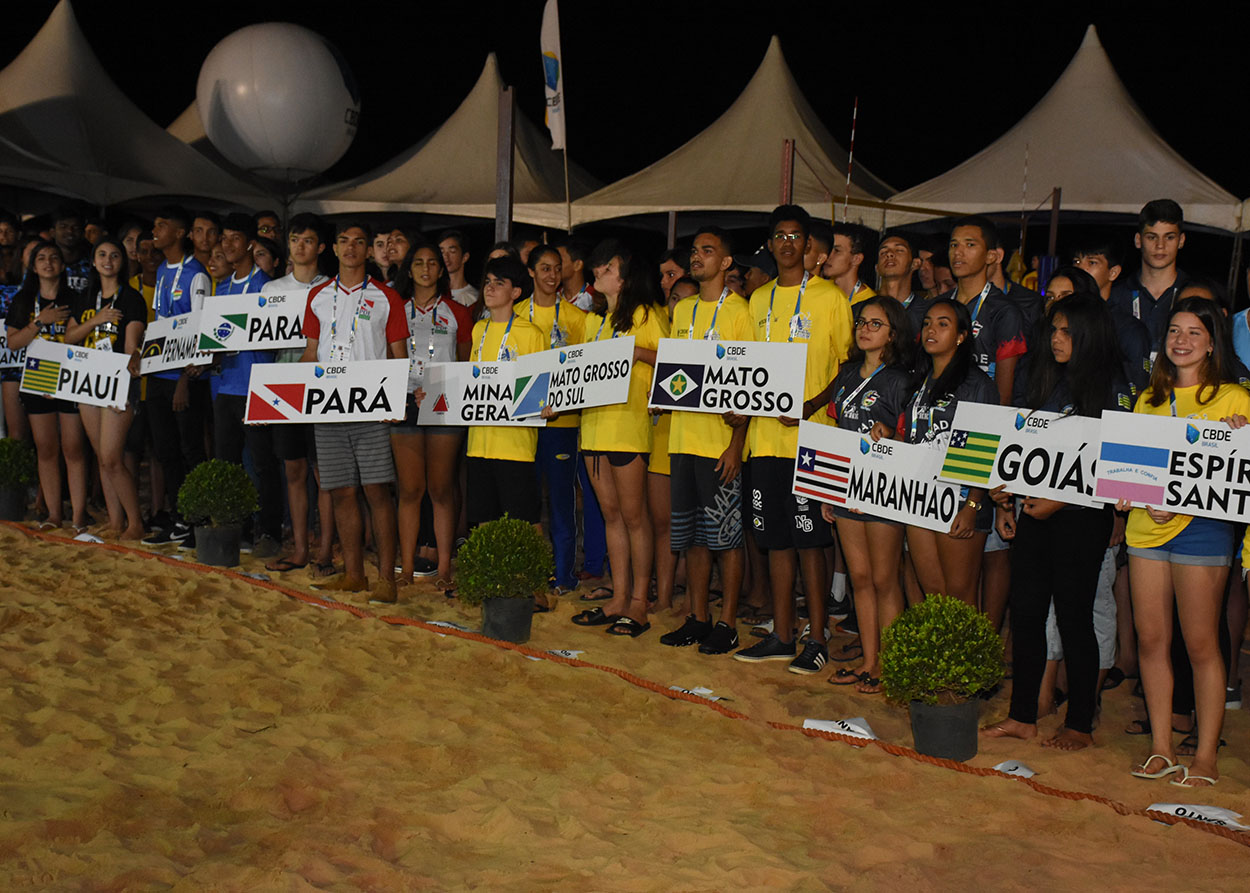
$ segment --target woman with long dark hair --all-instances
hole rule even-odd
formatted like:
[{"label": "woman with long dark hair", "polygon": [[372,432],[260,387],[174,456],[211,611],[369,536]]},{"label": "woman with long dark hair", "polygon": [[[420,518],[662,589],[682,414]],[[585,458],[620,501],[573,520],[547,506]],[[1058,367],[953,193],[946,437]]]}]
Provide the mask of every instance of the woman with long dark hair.
[{"label": "woman with long dark hair", "polygon": [[[993,495],[998,504],[997,525],[1002,539],[1012,541],[1010,611],[1014,653],[1014,675],[1009,718],[985,729],[985,736],[1030,739],[1037,735],[1038,703],[1047,654],[1046,632],[1047,616],[1052,599],[1067,668],[1068,706],[1064,727],[1044,745],[1066,750],[1078,750],[1091,745],[1098,684],[1099,654],[1094,625],[1094,603],[1099,576],[1114,521],[1112,506],[1088,507],[1035,497],[1023,497],[1021,517],[1015,515],[1010,496],[1000,488]],[[1074,293],[1050,304],[1045,319],[1050,335],[1048,343],[1035,351],[1029,370],[1025,408],[1035,411],[1099,418],[1104,410],[1128,411],[1132,392],[1124,376],[1111,315],[1098,294]]]},{"label": "woman with long dark hair", "polygon": [[[1138,641],[1140,670],[1152,736],[1152,754],[1131,773],[1140,778],[1161,778],[1179,772],[1182,778],[1172,783],[1188,787],[1208,787],[1218,781],[1217,752],[1223,724],[1225,669],[1218,642],[1224,590],[1235,547],[1233,524],[1216,519],[1190,516],[1144,506],[1131,510],[1126,533],[1133,609]],[[1147,390],[1138,397],[1134,412],[1224,422],[1235,428],[1243,427],[1250,412],[1250,392],[1237,384],[1228,324],[1218,305],[1204,298],[1181,299],[1173,306]],[[1174,604],[1193,671],[1198,743],[1190,767],[1176,763],[1172,732],[1172,695],[1174,682],[1170,658]]]},{"label": "woman with long dark hair", "polygon": [[[870,436],[874,440],[894,437],[896,423],[912,390],[911,355],[914,336],[904,305],[890,297],[870,297],[856,306],[854,346],[835,377],[826,413],[839,427]],[[899,574],[904,524],[826,504],[821,506],[824,519],[835,524],[853,587],[863,653],[862,665],[854,669],[839,668],[828,681],[837,685],[855,685],[858,692],[866,694],[880,693],[880,634],[905,608]]]},{"label": "woman with long dark hair", "polygon": [[580,440],[589,475],[604,517],[614,594],[602,605],[574,616],[574,623],[585,626],[606,626],[608,634],[636,637],[651,627],[647,620],[649,587],[654,557],[653,533],[647,499],[647,470],[652,441],[652,426],[647,407],[659,338],[669,335],[668,317],[646,266],[621,242],[611,239],[597,246],[590,259],[596,289],[605,299],[604,313],[590,313],[586,320],[586,343],[633,335],[635,344],[627,403],[583,409]]},{"label": "woman with long dark hair", "polygon": [[[40,529],[54,529],[63,526],[60,460],[64,456],[73,510],[72,526],[79,532],[85,531],[87,523],[87,474],[83,448],[83,430],[76,403],[23,392],[20,399],[28,417],[37,452],[40,486],[48,511],[48,517]],[[54,242],[41,241],[33,247],[23,285],[13,300],[6,322],[9,347],[19,350],[39,338],[64,343],[67,323],[77,295],[69,288],[62,251]]]},{"label": "woman with long dark hair", "polygon": [[[943,449],[951,434],[956,407],[962,401],[999,404],[996,383],[975,364],[972,349],[972,323],[970,313],[962,303],[949,299],[935,299],[928,304],[921,332],[918,372],[923,381],[904,408],[899,420],[897,435],[908,443],[923,443]],[[948,533],[940,533],[913,525],[907,527],[907,545],[921,589],[926,593],[944,593],[976,606],[982,554],[992,520],[992,507],[983,488],[962,488],[961,505]]]}]

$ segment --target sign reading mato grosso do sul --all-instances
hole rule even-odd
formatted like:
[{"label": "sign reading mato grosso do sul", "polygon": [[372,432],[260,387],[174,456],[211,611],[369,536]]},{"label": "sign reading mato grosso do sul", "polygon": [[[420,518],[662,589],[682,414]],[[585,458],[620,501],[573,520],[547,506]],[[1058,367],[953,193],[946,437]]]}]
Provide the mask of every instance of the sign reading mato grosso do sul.
[{"label": "sign reading mato grosso do sul", "polygon": [[800,423],[792,491],[795,495],[858,510],[892,520],[942,532],[948,532],[961,504],[959,487],[936,480],[936,473],[943,454],[934,448],[884,439],[876,443],[866,436],[831,426],[804,421]]},{"label": "sign reading mato grosso do sul", "polygon": [[126,407],[131,378],[127,368],[129,359],[125,354],[40,339],[35,339],[27,348],[20,386],[21,392],[96,406],[122,409]]},{"label": "sign reading mato grosso do sul", "polygon": [[246,424],[358,422],[397,421],[405,416],[408,363],[407,359],[395,359],[329,364],[307,362],[254,364],[251,370],[245,418]]},{"label": "sign reading mato grosso do sul", "polygon": [[1104,412],[1094,497],[1103,503],[1124,499],[1136,506],[1149,506],[1182,514],[1203,516],[1230,521],[1250,521],[1250,426],[1235,430],[1219,420],[1190,419],[1134,413]]},{"label": "sign reading mato grosso do sul", "polygon": [[549,373],[526,369],[521,362],[458,362],[429,364],[422,386],[424,393],[417,424],[441,426],[513,426],[544,427],[547,421],[537,416],[519,419],[512,416],[513,407],[545,397]]},{"label": "sign reading mato grosso do sul", "polygon": [[729,410],[739,415],[772,417],[785,416],[796,418],[801,417],[805,378],[806,344],[785,343],[660,339],[649,407],[721,414]]},{"label": "sign reading mato grosso do sul", "polygon": [[1052,499],[1074,505],[1095,506],[1103,504],[1094,498],[1094,471],[1099,449],[1100,419],[968,402],[957,405],[952,431],[938,476],[945,481],[990,489],[1001,485],[1012,494]]},{"label": "sign reading mato grosso do sul", "polygon": [[521,356],[517,361],[518,375],[533,375],[534,385],[515,395],[512,417],[517,419],[535,416],[547,405],[555,412],[570,412],[585,408],[627,402],[633,364],[634,336],[618,338],[563,347]]},{"label": "sign reading mato grosso do sul", "polygon": [[192,365],[206,365],[212,362],[212,355],[198,349],[200,318],[200,311],[195,311],[186,314],[158,319],[147,325],[141,356],[141,375],[181,368]]},{"label": "sign reading mato grosso do sul", "polygon": [[209,297],[200,313],[199,350],[212,352],[225,351],[268,350],[303,347],[307,342],[301,328],[307,300],[307,289],[294,292],[266,295],[259,293]]}]

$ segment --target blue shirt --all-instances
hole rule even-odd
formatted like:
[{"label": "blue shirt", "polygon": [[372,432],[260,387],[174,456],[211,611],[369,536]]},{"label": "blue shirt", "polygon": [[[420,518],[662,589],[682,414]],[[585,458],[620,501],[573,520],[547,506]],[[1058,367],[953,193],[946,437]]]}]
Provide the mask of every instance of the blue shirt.
[{"label": "blue shirt", "polygon": [[[159,319],[182,315],[202,308],[204,300],[211,290],[211,281],[203,265],[191,255],[185,255],[179,263],[171,265],[168,261],[163,261],[158,269],[153,300],[155,319]],[[173,380],[180,378],[181,371],[176,369],[153,373],[155,377]]]},{"label": "blue shirt", "polygon": [[[222,353],[219,372],[211,377],[211,388],[214,399],[219,394],[247,396],[251,370],[253,364],[275,362],[274,351],[239,351]],[[219,284],[216,295],[220,296],[259,293],[264,285],[270,281],[269,276],[256,265],[251,272],[241,279],[233,276]]]}]

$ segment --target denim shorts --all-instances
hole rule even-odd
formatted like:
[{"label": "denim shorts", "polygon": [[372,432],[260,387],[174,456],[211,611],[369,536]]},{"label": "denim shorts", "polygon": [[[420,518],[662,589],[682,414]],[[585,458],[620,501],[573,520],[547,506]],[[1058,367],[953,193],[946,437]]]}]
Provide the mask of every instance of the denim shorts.
[{"label": "denim shorts", "polygon": [[1195,516],[1177,535],[1164,544],[1153,547],[1128,547],[1128,555],[1144,559],[1169,562],[1175,564],[1197,566],[1231,566],[1235,550],[1234,536],[1235,528],[1231,523],[1210,518]]}]

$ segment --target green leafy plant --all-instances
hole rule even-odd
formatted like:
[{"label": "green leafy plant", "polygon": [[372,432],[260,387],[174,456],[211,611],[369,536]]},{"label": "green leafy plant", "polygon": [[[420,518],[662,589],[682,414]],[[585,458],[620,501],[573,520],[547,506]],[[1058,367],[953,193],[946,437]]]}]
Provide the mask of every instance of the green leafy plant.
[{"label": "green leafy plant", "polygon": [[884,692],[889,700],[902,705],[914,700],[929,704],[952,704],[965,701],[993,687],[1003,677],[1003,645],[985,614],[956,598],[932,593],[924,601],[907,609],[881,633],[881,679]]},{"label": "green leafy plant", "polygon": [[35,481],[36,469],[36,457],[34,449],[26,441],[5,437],[0,440],[0,487],[13,488],[28,486]]},{"label": "green leafy plant", "polygon": [[210,526],[223,526],[241,523],[258,509],[258,502],[256,489],[242,466],[219,459],[211,459],[197,465],[187,476],[178,492],[178,510],[187,521],[196,524],[207,522]]},{"label": "green leafy plant", "polygon": [[484,523],[474,529],[457,554],[457,581],[458,595],[464,604],[472,606],[479,605],[487,598],[530,598],[545,588],[554,568],[551,546],[531,523],[505,516],[500,519]]}]

